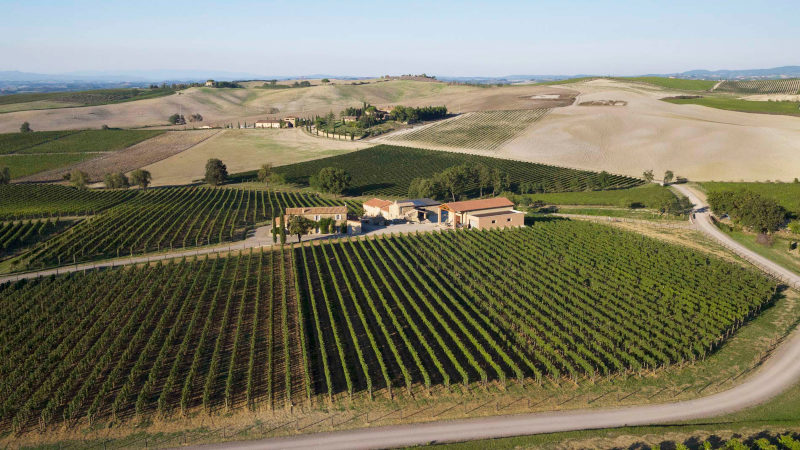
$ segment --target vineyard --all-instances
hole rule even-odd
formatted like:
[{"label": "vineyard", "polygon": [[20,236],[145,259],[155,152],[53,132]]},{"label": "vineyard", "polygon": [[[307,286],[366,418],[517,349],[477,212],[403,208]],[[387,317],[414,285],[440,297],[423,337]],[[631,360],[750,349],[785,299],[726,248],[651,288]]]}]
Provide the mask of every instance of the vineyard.
[{"label": "vineyard", "polygon": [[47,219],[45,220],[34,220],[0,223],[0,259],[5,257],[24,247],[32,245],[45,239],[55,232],[64,228],[65,224],[57,219],[53,220]]},{"label": "vineyard", "polygon": [[738,81],[724,81],[714,90],[720,92],[727,92],[741,94],[784,94],[791,95],[800,94],[800,79],[777,79],[773,80],[760,80]]},{"label": "vineyard", "polygon": [[[483,164],[490,168],[496,168],[508,175],[512,189],[519,189],[520,183],[530,183],[538,185],[546,192],[579,191],[587,189],[590,185],[597,184],[599,174],[595,172],[570,169],[534,163],[487,157],[483,156],[396,146],[381,145],[341,155],[274,168],[276,172],[284,174],[289,182],[301,184],[308,184],[309,177],[325,167],[335,167],[345,169],[352,177],[350,193],[354,195],[393,196],[407,196],[410,181],[416,177],[431,177],[447,168],[463,164]],[[643,184],[641,180],[631,177],[608,174],[607,189],[627,188]]]},{"label": "vineyard", "polygon": [[50,184],[10,184],[0,186],[0,220],[52,217],[71,215],[88,215],[97,213],[132,198],[137,195],[138,191],[130,190],[115,190],[111,191],[79,189],[65,186]]},{"label": "vineyard", "polygon": [[478,150],[494,150],[521,133],[548,113],[550,109],[536,109],[534,110],[512,110],[471,112],[418,129],[400,132],[387,137],[387,141],[404,141],[422,145],[428,144],[459,148],[466,148]]},{"label": "vineyard", "polygon": [[115,257],[183,247],[205,245],[240,239],[244,238],[248,230],[255,224],[269,221],[287,207],[322,206],[341,204],[312,194],[241,189],[216,189],[201,187],[184,187],[144,191],[122,204],[84,221],[56,239],[52,240],[32,251],[28,258],[29,269],[108,257]]},{"label": "vineyard", "polygon": [[776,286],[753,271],[645,237],[590,223],[557,221],[522,229],[486,232],[466,231],[342,241],[231,256],[48,277],[0,286],[0,429],[21,430],[60,424],[71,426],[108,419],[186,414],[199,409],[210,413],[235,408],[272,409],[351,397],[392,396],[415,387],[455,389],[457,385],[593,378],[622,373],[635,373],[704,357],[771,300]]}]

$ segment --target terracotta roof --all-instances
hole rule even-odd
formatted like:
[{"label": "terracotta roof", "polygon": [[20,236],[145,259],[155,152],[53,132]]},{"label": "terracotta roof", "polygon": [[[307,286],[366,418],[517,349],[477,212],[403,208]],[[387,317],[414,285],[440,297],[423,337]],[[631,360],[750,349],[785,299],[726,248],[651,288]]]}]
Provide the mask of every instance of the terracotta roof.
[{"label": "terracotta roof", "polygon": [[364,206],[380,208],[386,207],[392,203],[393,202],[391,202],[387,200],[382,200],[377,198],[373,198],[363,203]]},{"label": "terracotta roof", "polygon": [[297,215],[320,214],[347,214],[347,206],[329,206],[327,207],[311,207],[289,208],[285,208],[285,215]]},{"label": "terracotta roof", "polygon": [[441,203],[437,201],[427,198],[419,198],[417,199],[413,199],[399,200],[395,202],[397,204],[403,207],[407,206],[420,207],[424,207],[440,205]]},{"label": "terracotta roof", "polygon": [[495,198],[472,200],[448,203],[442,205],[442,208],[456,212],[465,212],[496,208],[505,207],[512,207],[515,205],[511,201],[504,197],[495,197]]}]

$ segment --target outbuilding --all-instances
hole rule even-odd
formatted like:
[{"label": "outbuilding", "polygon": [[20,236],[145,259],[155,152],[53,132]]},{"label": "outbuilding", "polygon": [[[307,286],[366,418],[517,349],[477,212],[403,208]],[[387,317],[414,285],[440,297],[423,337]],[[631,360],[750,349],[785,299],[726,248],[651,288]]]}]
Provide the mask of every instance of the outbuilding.
[{"label": "outbuilding", "polygon": [[519,227],[524,226],[524,219],[525,213],[513,209],[514,205],[510,200],[504,197],[445,203],[438,207],[438,222],[454,228],[459,228],[463,227],[481,229],[513,227]]}]

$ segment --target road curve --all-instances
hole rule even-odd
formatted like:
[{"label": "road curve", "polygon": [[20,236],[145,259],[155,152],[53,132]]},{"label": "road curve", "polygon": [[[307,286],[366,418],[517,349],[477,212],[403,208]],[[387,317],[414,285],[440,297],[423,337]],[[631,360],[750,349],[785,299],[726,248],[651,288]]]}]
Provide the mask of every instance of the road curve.
[{"label": "road curve", "polygon": [[[449,442],[579,430],[678,422],[723,415],[762,403],[794,385],[800,378],[800,330],[795,330],[773,354],[763,366],[741,384],[722,392],[698,399],[669,403],[618,408],[605,408],[515,415],[368,428],[201,446],[205,448],[248,449],[276,448],[287,449],[325,448],[330,449],[360,449],[408,446],[437,442]],[[799,276],[748,250],[728,237],[713,225],[707,207],[693,190],[685,186],[674,186],[697,206],[694,221],[700,229],[760,267],[785,278],[785,282],[800,284]]]}]

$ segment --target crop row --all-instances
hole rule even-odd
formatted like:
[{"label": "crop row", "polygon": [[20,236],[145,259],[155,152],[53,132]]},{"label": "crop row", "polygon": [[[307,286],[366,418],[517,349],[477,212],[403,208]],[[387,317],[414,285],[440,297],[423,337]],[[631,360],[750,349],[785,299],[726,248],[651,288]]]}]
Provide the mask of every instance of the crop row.
[{"label": "crop row", "polygon": [[470,230],[340,241],[206,259],[71,274],[0,285],[0,429],[22,429],[156,415],[166,417],[202,409],[209,413],[236,408],[279,408],[306,403],[315,396],[331,404],[346,396],[394,396],[398,391],[473,383],[537,383],[547,379],[594,379],[621,373],[634,373],[705,357],[772,299],[776,285],[756,272],[685,249],[597,224],[557,220],[521,229],[494,231]]},{"label": "crop row", "polygon": [[286,207],[332,205],[332,201],[313,195],[290,192],[273,192],[262,190],[230,189],[216,189],[201,187],[185,187],[144,191],[128,201],[105,211],[80,223],[58,238],[50,241],[36,249],[30,256],[30,267],[50,266],[108,257],[115,257],[183,247],[204,245],[244,238],[248,230],[257,223],[268,221]]},{"label": "crop row", "polygon": [[252,408],[277,408],[307,398],[309,390],[285,381],[295,378],[301,383],[308,378],[306,366],[286,360],[286,354],[296,355],[299,350],[290,348],[296,340],[286,335],[290,331],[299,332],[299,316],[286,314],[271,315],[272,310],[296,311],[294,303],[291,252],[275,251],[244,254],[227,258],[215,258],[41,279],[4,286],[2,292],[2,327],[0,333],[0,398],[0,428],[21,430],[38,424],[41,428],[56,423],[69,424],[135,416],[185,414],[198,407],[210,411],[245,406]]},{"label": "crop row", "polygon": [[616,189],[632,187],[642,184],[642,180],[620,175],[603,175],[598,173],[534,163],[459,153],[383,145],[341,155],[279,167],[274,170],[285,175],[288,181],[306,185],[310,177],[326,167],[335,167],[345,169],[352,177],[350,193],[356,195],[407,196],[411,180],[418,177],[429,178],[447,168],[463,164],[483,164],[491,169],[495,168],[508,175],[512,190],[518,190],[523,183],[536,185],[538,190],[547,192],[580,191],[601,186],[605,189]]},{"label": "crop row", "polygon": [[418,129],[389,136],[387,140],[409,142],[479,150],[494,150],[523,132],[532,124],[544,117],[551,110],[547,109],[535,109],[531,110],[507,110],[472,112]]},{"label": "crop row", "polygon": [[800,79],[776,79],[774,80],[760,80],[738,81],[723,81],[714,91],[748,94],[786,94],[791,95],[800,94]]},{"label": "crop row", "polygon": [[0,220],[15,220],[31,218],[52,217],[71,215],[88,215],[97,213],[132,198],[136,196],[139,191],[129,190],[87,190],[52,184],[10,184],[0,186]]},{"label": "crop row", "polygon": [[59,227],[59,223],[57,219],[55,221],[49,219],[45,220],[34,220],[0,223],[0,258],[22,247],[30,245],[44,238]]},{"label": "crop row", "polygon": [[109,152],[122,149],[165,132],[160,130],[84,130],[82,131],[65,131],[0,134],[0,154],[53,153]]}]

